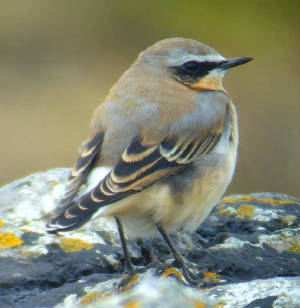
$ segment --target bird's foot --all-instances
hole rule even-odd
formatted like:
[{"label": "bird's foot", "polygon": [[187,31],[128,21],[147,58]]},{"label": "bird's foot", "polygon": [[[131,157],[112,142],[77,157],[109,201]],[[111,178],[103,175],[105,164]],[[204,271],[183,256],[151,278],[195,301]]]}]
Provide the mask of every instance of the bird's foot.
[{"label": "bird's foot", "polygon": [[[193,271],[189,269],[186,265],[187,264],[180,264],[179,265],[177,261],[175,261],[171,264],[164,264],[156,262],[155,264],[151,263],[151,267],[155,269],[155,273],[161,277],[174,277],[183,283],[186,284],[194,286],[201,286],[202,284],[202,274],[195,270],[196,266],[194,263],[191,267]],[[149,268],[150,264],[146,267]]]},{"label": "bird's foot", "polygon": [[133,266],[134,265],[130,264],[129,268],[128,265],[121,276],[120,281],[117,288],[119,290],[117,291],[122,291],[130,289],[130,288],[138,282],[140,278],[139,275],[147,270],[147,267],[139,266]]},{"label": "bird's foot", "polygon": [[176,260],[171,264],[166,264],[160,263],[157,259],[145,266],[131,266],[126,268],[121,277],[121,279],[118,285],[118,290],[121,291],[127,290],[131,288],[140,281],[140,274],[144,273],[149,270],[154,269],[155,273],[161,277],[174,277],[184,283],[189,285],[194,286],[200,287],[204,285],[203,277],[203,273],[199,271],[199,267],[195,264],[187,261],[181,262]]},{"label": "bird's foot", "polygon": [[203,273],[199,271],[199,267],[196,264],[186,261],[183,262],[175,259],[174,264],[175,267],[179,267],[182,271],[183,276],[187,282],[189,284],[193,286],[197,286],[199,287],[203,285],[203,280],[202,282],[203,274]]},{"label": "bird's foot", "polygon": [[132,288],[139,280],[139,276],[137,272],[135,274],[134,272],[128,273],[124,272],[121,277],[117,287],[117,290],[120,292],[125,291]]}]

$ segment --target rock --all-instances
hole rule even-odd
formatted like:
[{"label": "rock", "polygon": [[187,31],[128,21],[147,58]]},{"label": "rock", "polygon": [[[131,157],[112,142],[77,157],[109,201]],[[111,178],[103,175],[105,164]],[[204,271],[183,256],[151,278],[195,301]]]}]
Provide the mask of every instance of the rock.
[{"label": "rock", "polygon": [[[222,199],[204,223],[192,234],[178,231],[172,235],[180,251],[188,261],[196,264],[202,275],[198,286],[192,287],[187,285],[182,273],[172,265],[173,258],[161,239],[150,239],[128,243],[133,264],[141,269],[141,273],[133,277],[120,289],[119,286],[124,268],[122,252],[116,227],[113,220],[109,218],[94,219],[80,229],[57,236],[46,234],[45,223],[64,192],[64,185],[69,169],[56,169],[35,174],[0,188],[0,307],[120,307],[211,307],[298,307],[300,303],[300,257],[299,200],[290,196],[276,193],[265,193],[229,196]],[[156,263],[152,265],[151,261],[158,261],[166,265],[162,270]]]}]

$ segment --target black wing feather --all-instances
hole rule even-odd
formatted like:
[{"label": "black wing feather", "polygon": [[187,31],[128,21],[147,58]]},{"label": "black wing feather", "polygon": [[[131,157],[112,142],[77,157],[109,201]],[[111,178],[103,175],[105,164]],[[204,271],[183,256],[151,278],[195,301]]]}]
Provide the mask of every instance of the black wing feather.
[{"label": "black wing feather", "polygon": [[99,208],[112,203],[148,188],[155,183],[181,170],[193,162],[198,155],[205,155],[215,146],[221,136],[216,134],[203,140],[185,139],[182,140],[174,137],[166,139],[158,145],[144,145],[141,137],[135,137],[123,153],[119,161],[116,165],[102,181],[92,190],[80,198],[77,202],[73,202],[65,211],[54,217],[48,225],[50,232],[66,231],[78,228],[90,219],[91,217]]}]

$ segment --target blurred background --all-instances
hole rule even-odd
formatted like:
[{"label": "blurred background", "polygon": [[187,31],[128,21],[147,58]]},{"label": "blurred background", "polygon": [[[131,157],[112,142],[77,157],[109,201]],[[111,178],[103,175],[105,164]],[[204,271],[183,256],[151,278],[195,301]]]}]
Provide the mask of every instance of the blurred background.
[{"label": "blurred background", "polygon": [[78,148],[88,134],[90,118],[94,109],[103,100],[109,89],[134,60],[139,52],[155,42],[168,37],[190,37],[210,45],[227,57],[252,56],[256,61],[234,69],[227,74],[224,84],[237,106],[239,114],[240,132],[239,158],[236,175],[228,193],[242,193],[264,191],[272,191],[288,193],[299,197],[299,0],[242,0],[163,1],[155,0],[148,1],[42,0],[10,1],[0,0],[0,136],[1,140],[0,163],[0,186],[34,172],[60,167],[71,167],[76,160]]}]

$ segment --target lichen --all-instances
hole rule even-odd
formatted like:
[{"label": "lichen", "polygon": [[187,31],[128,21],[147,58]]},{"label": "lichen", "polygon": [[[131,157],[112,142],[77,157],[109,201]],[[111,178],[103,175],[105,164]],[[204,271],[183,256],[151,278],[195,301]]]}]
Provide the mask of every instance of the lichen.
[{"label": "lichen", "polygon": [[225,215],[229,216],[233,214],[233,212],[229,209],[219,209],[218,212],[219,215]]},{"label": "lichen", "polygon": [[297,219],[297,217],[293,215],[287,215],[282,217],[281,216],[280,221],[283,223],[289,226],[293,225],[293,224]]},{"label": "lichen", "polygon": [[236,197],[226,197],[220,200],[222,201],[219,202],[224,203],[228,203],[247,202],[261,202],[270,204],[275,205],[279,205],[294,204],[295,202],[294,200],[286,198],[286,199],[267,198],[250,196],[248,195],[244,195],[246,196]]},{"label": "lichen", "polygon": [[247,219],[251,219],[254,215],[256,211],[256,206],[251,205],[247,204],[242,204],[244,205],[240,205],[236,210],[235,214]]},{"label": "lichen", "polygon": [[126,291],[130,290],[135,284],[139,282],[139,277],[138,275],[134,275],[131,277],[130,278],[127,284],[119,289],[119,291],[123,292]]},{"label": "lichen", "polygon": [[0,227],[4,225],[4,223],[1,219],[0,222]]},{"label": "lichen", "polygon": [[79,251],[84,249],[88,250],[93,248],[93,244],[90,243],[83,240],[79,238],[64,238],[60,241],[59,246],[66,252],[74,252]]},{"label": "lichen", "polygon": [[226,197],[222,199],[221,198],[221,202],[225,203],[229,203],[244,202],[255,201],[256,199],[255,197],[246,195],[245,196],[239,197]]},{"label": "lichen", "polygon": [[162,272],[161,277],[167,277],[171,275],[174,275],[182,281],[184,282],[183,276],[182,275],[176,268],[172,267],[165,269],[163,273]]},{"label": "lichen", "polygon": [[291,245],[287,250],[287,251],[292,252],[294,252],[300,254],[300,244],[297,242],[292,242]]},{"label": "lichen", "polygon": [[294,200],[290,199],[277,199],[273,198],[275,199],[269,198],[258,198],[257,200],[261,202],[267,203],[275,205],[279,205],[294,204],[295,202]]},{"label": "lichen", "polygon": [[208,306],[206,304],[199,300],[194,300],[193,303],[193,308],[207,308]]},{"label": "lichen", "polygon": [[93,291],[93,292],[86,294],[80,298],[80,304],[82,304],[86,305],[92,303],[95,299],[101,295],[101,292],[99,291]]},{"label": "lichen", "polygon": [[0,235],[0,249],[8,247],[12,247],[22,245],[23,243],[23,241],[13,233],[11,232],[1,232]]},{"label": "lichen", "polygon": [[204,271],[203,278],[211,282],[215,282],[216,283],[221,281],[221,279],[220,275],[216,274],[218,273],[212,272],[206,271],[205,273]]},{"label": "lichen", "polygon": [[139,302],[132,300],[130,300],[126,302],[122,307],[123,308],[139,308],[141,307]]},{"label": "lichen", "polygon": [[220,307],[221,308],[225,306],[226,304],[226,302],[222,301],[218,302],[214,305],[217,307]]},{"label": "lichen", "polygon": [[217,277],[217,274],[213,272],[207,272],[209,271],[205,272],[204,273],[203,275],[205,279],[206,278],[212,279]]}]

